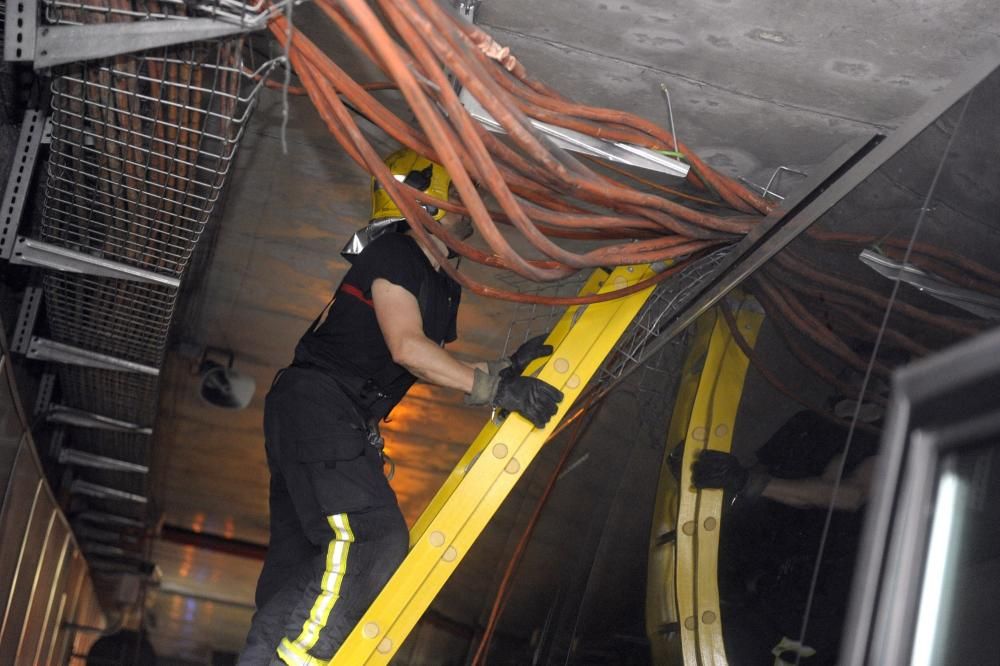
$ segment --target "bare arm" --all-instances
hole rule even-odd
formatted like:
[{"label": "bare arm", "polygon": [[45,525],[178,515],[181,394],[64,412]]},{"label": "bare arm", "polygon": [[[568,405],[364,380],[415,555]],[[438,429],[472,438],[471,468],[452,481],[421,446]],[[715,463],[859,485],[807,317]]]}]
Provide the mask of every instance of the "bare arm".
[{"label": "bare arm", "polygon": [[866,458],[852,473],[841,482],[837,494],[833,496],[835,476],[830,471],[839,466],[839,457],[830,463],[822,476],[795,480],[774,478],[770,478],[761,496],[798,508],[824,508],[829,506],[832,498],[834,509],[853,511],[858,509],[867,502],[869,484],[876,457]]},{"label": "bare arm", "polygon": [[469,364],[459,360],[426,336],[423,331],[423,323],[417,300],[409,291],[380,277],[372,283],[372,299],[378,324],[394,361],[422,380],[444,387],[457,389],[467,393],[472,390],[475,368],[486,370],[486,363]]}]

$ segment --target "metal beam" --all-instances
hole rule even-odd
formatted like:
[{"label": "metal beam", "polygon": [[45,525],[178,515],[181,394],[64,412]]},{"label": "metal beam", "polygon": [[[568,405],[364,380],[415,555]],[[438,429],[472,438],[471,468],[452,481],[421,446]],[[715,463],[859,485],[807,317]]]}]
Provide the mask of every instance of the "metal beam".
[{"label": "metal beam", "polygon": [[143,496],[109,487],[81,480],[82,479],[76,479],[71,483],[70,492],[76,494],[80,494],[102,499],[121,500],[143,504],[147,503],[147,498]]},{"label": "metal beam", "polygon": [[34,57],[36,35],[39,13],[36,0],[11,0],[5,3],[4,60],[12,62],[19,61],[29,61]]},{"label": "metal beam", "polygon": [[51,372],[44,372],[41,377],[33,413],[36,417],[45,414],[48,410],[53,394],[56,378],[55,374]]},{"label": "metal beam", "polygon": [[149,468],[143,465],[105,456],[98,455],[73,449],[61,448],[58,455],[59,464],[82,466],[115,471],[143,473],[148,473]]},{"label": "metal beam", "polygon": [[158,377],[160,370],[157,368],[47,339],[34,335],[30,340],[26,354],[29,359],[112,370],[139,373]]},{"label": "metal beam", "polygon": [[47,421],[53,423],[60,423],[79,427],[94,428],[114,431],[148,435],[152,435],[152,428],[62,405],[51,405],[47,417]]},{"label": "metal beam", "polygon": [[11,352],[26,354],[30,345],[31,336],[36,324],[43,295],[42,287],[32,286],[26,288],[19,310],[17,322],[15,326],[10,344]]},{"label": "metal beam", "polygon": [[[10,259],[25,203],[39,149],[46,125],[43,113],[37,110],[27,110],[24,116],[12,166],[8,177],[0,210],[0,259]],[[8,30],[14,21],[12,15],[21,0],[7,3],[7,24]]]},{"label": "metal beam", "polygon": [[22,264],[68,272],[153,283],[178,289],[180,283],[179,278],[164,275],[51,244],[46,242],[21,236],[17,238],[11,259],[11,263]]},{"label": "metal beam", "polygon": [[86,510],[74,516],[74,519],[81,519],[93,523],[140,529],[145,529],[146,523],[136,519],[111,513],[94,510]]}]

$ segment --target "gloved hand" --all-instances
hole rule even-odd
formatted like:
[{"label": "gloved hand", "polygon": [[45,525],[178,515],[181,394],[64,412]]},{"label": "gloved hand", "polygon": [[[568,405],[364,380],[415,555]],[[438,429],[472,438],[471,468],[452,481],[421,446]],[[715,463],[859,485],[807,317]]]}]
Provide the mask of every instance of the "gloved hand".
[{"label": "gloved hand", "polygon": [[521,375],[530,363],[536,359],[551,355],[553,351],[553,346],[544,343],[548,333],[543,333],[524,342],[510,356],[500,360],[488,362],[488,366],[490,374],[498,375],[506,371],[516,375]]},{"label": "gloved hand", "polygon": [[530,363],[539,358],[550,356],[553,352],[553,346],[544,343],[548,334],[546,333],[534,337],[526,341],[522,344],[510,355],[509,359],[511,364],[509,369],[515,375],[521,375]]},{"label": "gloved hand", "polygon": [[725,452],[707,449],[700,453],[692,466],[692,484],[698,488],[720,488],[734,495],[739,495],[748,500],[760,496],[769,479],[768,475],[742,467],[735,455]]},{"label": "gloved hand", "polygon": [[496,392],[491,403],[495,407],[520,413],[537,428],[543,428],[557,410],[557,406],[563,397],[562,392],[545,382],[533,377],[523,377],[506,371],[501,373]]},{"label": "gloved hand", "polygon": [[543,381],[533,377],[523,377],[506,370],[497,375],[486,373],[477,369],[472,390],[466,398],[466,404],[489,404],[502,410],[519,412],[537,428],[544,427],[557,410],[557,406],[563,397],[562,392]]}]

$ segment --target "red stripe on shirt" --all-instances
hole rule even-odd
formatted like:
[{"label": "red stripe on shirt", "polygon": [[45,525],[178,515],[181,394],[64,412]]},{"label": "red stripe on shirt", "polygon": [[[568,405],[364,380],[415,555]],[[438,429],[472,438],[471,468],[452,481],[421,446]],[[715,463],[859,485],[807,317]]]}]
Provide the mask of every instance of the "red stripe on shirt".
[{"label": "red stripe on shirt", "polygon": [[373,301],[365,297],[363,292],[357,287],[351,284],[343,283],[340,288],[340,291],[357,299],[368,305],[370,307],[374,307]]}]

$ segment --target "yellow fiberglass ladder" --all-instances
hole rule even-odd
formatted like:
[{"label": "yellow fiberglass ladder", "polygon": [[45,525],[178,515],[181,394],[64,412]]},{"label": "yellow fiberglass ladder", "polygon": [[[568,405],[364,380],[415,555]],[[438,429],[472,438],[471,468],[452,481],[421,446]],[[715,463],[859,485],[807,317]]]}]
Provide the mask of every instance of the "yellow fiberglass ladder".
[{"label": "yellow fiberglass ladder", "polygon": [[[536,429],[520,415],[511,415],[499,425],[487,423],[411,531],[409,554],[331,661],[333,666],[350,666],[387,664],[500,506],[503,501],[577,399],[654,290],[650,287],[634,294],[609,301],[568,308],[546,340],[555,349],[536,376],[563,391],[564,397],[555,416],[544,429]],[[618,267],[611,273],[597,270],[580,291],[581,295],[618,291],[654,275],[649,265]]]},{"label": "yellow fiberglass ladder", "polygon": [[[655,512],[650,550],[646,612],[648,632],[655,664],[676,663],[686,666],[725,666],[727,662],[723,641],[717,577],[717,566],[723,497],[722,490],[696,490],[691,483],[691,464],[703,449],[729,452],[749,360],[738,346],[724,318],[715,307],[697,319],[671,417]],[[736,293],[727,299],[740,334],[752,348],[755,343],[765,315],[753,298]],[[675,478],[667,456],[678,443],[684,442],[679,481]]]}]

